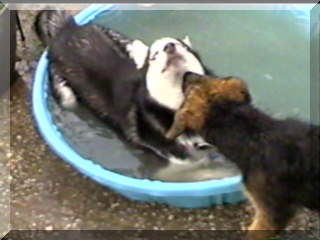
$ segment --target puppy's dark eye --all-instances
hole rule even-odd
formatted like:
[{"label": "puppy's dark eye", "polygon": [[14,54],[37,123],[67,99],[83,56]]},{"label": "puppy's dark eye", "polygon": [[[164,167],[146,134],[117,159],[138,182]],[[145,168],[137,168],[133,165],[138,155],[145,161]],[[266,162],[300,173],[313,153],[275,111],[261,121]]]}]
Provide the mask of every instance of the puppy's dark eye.
[{"label": "puppy's dark eye", "polygon": [[151,61],[155,60],[157,55],[158,55],[159,52],[157,51],[148,59]]}]

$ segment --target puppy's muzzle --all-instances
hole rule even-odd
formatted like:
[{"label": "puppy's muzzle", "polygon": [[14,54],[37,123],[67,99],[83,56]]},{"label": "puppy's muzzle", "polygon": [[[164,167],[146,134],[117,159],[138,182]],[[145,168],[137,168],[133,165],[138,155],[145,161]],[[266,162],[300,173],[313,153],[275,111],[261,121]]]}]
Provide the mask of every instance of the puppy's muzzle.
[{"label": "puppy's muzzle", "polygon": [[164,50],[167,54],[171,54],[175,53],[176,49],[176,47],[174,43],[169,43],[165,45]]}]

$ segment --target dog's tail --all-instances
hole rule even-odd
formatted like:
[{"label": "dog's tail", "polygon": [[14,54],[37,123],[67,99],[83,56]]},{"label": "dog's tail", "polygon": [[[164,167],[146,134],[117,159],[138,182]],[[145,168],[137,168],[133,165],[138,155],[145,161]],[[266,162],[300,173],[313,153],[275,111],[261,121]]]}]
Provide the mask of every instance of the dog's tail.
[{"label": "dog's tail", "polygon": [[59,10],[41,10],[37,15],[35,19],[34,26],[35,31],[40,40],[44,45],[48,46],[50,42],[51,39],[58,34],[61,29],[67,24],[75,24],[75,22],[72,16],[65,11]]}]

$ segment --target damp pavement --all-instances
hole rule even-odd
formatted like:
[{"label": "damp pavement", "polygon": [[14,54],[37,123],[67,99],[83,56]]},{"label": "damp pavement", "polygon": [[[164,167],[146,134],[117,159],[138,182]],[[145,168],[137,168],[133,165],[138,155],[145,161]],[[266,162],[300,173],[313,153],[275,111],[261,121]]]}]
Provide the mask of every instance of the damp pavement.
[{"label": "damp pavement", "polygon": [[[129,200],[119,195],[91,180],[79,173],[72,167],[53,154],[37,132],[32,118],[30,100],[31,94],[30,89],[35,66],[43,48],[34,34],[31,24],[37,11],[22,11],[20,15],[27,40],[24,45],[18,39],[18,62],[16,66],[21,78],[11,89],[10,107],[11,141],[11,153],[6,155],[10,160],[11,180],[11,229],[38,230],[76,230],[80,229],[101,230],[105,229],[120,230],[138,229],[143,230],[239,230],[248,225],[252,215],[252,208],[246,203],[214,207],[203,209],[182,209],[154,203],[143,203]],[[310,236],[319,237],[319,214],[303,209],[293,220],[288,227],[289,230],[307,230]],[[5,140],[0,139],[0,150],[3,145]],[[187,239],[198,239],[196,231],[194,237]],[[0,202],[0,211],[4,211]]]}]

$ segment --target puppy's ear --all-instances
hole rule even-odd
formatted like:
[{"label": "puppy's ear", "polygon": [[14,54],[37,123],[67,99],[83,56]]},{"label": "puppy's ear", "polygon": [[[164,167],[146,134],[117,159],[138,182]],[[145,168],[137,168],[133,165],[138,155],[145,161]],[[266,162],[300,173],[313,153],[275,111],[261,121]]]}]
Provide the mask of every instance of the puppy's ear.
[{"label": "puppy's ear", "polygon": [[203,75],[198,74],[193,72],[186,72],[183,77],[183,92],[185,92],[187,88],[190,84],[195,84],[199,83],[203,81]]},{"label": "puppy's ear", "polygon": [[185,36],[182,40],[182,42],[184,42],[188,47],[192,48],[192,44],[190,39],[189,36]]},{"label": "puppy's ear", "polygon": [[149,46],[148,46],[140,40],[134,40],[133,42],[127,45],[126,49],[130,57],[131,58],[132,58],[135,63],[137,67],[137,69],[142,69],[145,64],[148,56],[149,50]]},{"label": "puppy's ear", "polygon": [[183,77],[183,80],[188,82],[197,80],[201,78],[202,76],[202,75],[192,72],[189,71],[185,73]]},{"label": "puppy's ear", "polygon": [[245,97],[244,101],[246,102],[244,103],[251,103],[252,102],[252,98],[250,92],[247,90],[243,92],[243,93]]}]

